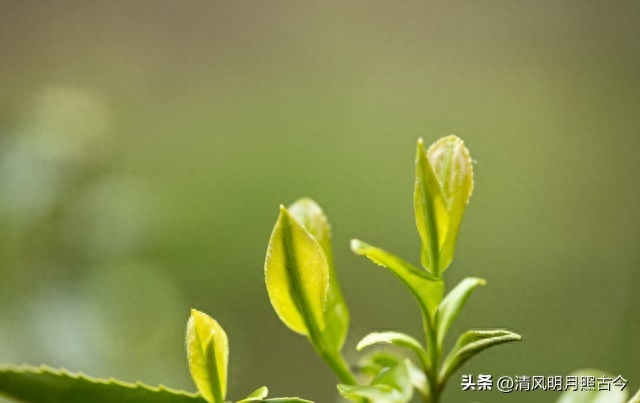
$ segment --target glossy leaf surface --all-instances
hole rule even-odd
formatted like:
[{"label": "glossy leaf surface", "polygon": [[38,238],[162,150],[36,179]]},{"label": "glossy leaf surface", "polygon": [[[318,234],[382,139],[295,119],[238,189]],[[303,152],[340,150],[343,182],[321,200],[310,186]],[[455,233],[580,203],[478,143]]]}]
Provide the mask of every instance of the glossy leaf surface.
[{"label": "glossy leaf surface", "polygon": [[443,297],[444,287],[442,280],[434,277],[396,256],[379,248],[370,245],[358,240],[351,240],[351,248],[354,253],[365,256],[375,263],[391,270],[410,290],[416,299],[424,313],[432,318],[434,314]]},{"label": "glossy leaf surface", "polygon": [[348,310],[341,291],[334,263],[331,239],[331,227],[328,219],[319,205],[309,198],[302,198],[293,203],[288,209],[289,213],[317,240],[325,255],[329,270],[329,285],[326,300],[326,305],[324,313],[325,325],[322,336],[329,348],[334,351],[340,351],[347,336],[350,318]]},{"label": "glossy leaf surface", "polygon": [[471,358],[489,347],[514,341],[519,341],[523,338],[515,333],[505,330],[470,330],[461,335],[457,342],[445,360],[440,375],[440,383],[444,383],[458,368]]},{"label": "glossy leaf surface", "polygon": [[[626,390],[621,391],[616,387],[611,384],[609,392],[605,390],[601,391],[596,390],[592,391],[573,391],[569,390],[562,393],[557,403],[627,403],[627,394]],[[579,388],[582,377],[592,377],[596,379],[603,377],[615,379],[615,376],[593,369],[585,369],[571,373],[570,376],[577,376]],[[628,402],[633,403],[633,399]]]},{"label": "glossy leaf surface", "polygon": [[222,328],[214,319],[199,311],[192,309],[190,318],[187,324],[186,338],[187,354],[191,376],[201,395],[210,403],[223,403],[226,395],[228,358],[228,340],[226,334]]},{"label": "glossy leaf surface", "polygon": [[446,295],[438,310],[438,344],[441,348],[447,333],[455,319],[463,308],[467,300],[475,288],[485,285],[486,281],[484,279],[476,278],[466,278],[460,282],[457,286]]},{"label": "glossy leaf surface", "polygon": [[200,395],[171,389],[164,386],[152,387],[139,382],[134,384],[111,379],[103,379],[95,378],[79,373],[72,373],[65,370],[59,370],[44,366],[36,367],[26,366],[0,366],[0,394],[28,403],[132,403],[207,403]]},{"label": "glossy leaf surface", "polygon": [[267,289],[271,303],[279,317],[289,328],[298,333],[306,335],[323,330],[325,326],[324,310],[329,286],[329,269],[326,257],[319,243],[285,208],[281,206],[279,218],[273,230],[269,244],[265,264],[265,276]]}]

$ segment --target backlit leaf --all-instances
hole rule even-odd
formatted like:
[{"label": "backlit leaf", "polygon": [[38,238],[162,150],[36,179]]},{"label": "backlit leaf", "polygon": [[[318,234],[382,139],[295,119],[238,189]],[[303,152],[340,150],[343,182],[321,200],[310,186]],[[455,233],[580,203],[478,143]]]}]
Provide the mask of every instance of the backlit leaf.
[{"label": "backlit leaf", "polygon": [[327,347],[334,351],[340,351],[346,338],[350,319],[348,310],[341,291],[333,259],[331,239],[331,228],[328,219],[319,205],[309,198],[302,198],[293,203],[288,209],[289,213],[314,237],[321,247],[325,255],[329,269],[329,284],[325,309],[324,313],[325,325],[322,335]]},{"label": "backlit leaf", "polygon": [[421,257],[423,266],[429,270],[434,275],[439,277],[441,272],[439,265],[440,259],[439,254],[446,238],[449,225],[449,215],[443,193],[439,182],[427,156],[422,139],[419,139],[417,148],[416,161],[416,178],[414,190],[414,207],[417,228],[422,240],[422,252]]},{"label": "backlit leaf", "polygon": [[223,403],[226,395],[228,356],[228,340],[226,334],[222,328],[214,319],[199,311],[192,309],[190,318],[187,324],[186,338],[187,354],[191,376],[200,394],[210,403]]},{"label": "backlit leaf", "polygon": [[473,167],[469,153],[461,139],[452,135],[441,138],[434,143],[425,151],[423,141],[419,139],[416,160],[416,179],[414,191],[414,205],[417,228],[422,240],[422,265],[438,277],[445,271],[452,261],[459,229],[463,215],[473,189]]},{"label": "backlit leaf", "polygon": [[454,135],[450,135],[442,138],[433,143],[427,151],[428,160],[440,184],[448,213],[448,228],[446,232],[446,238],[441,246],[439,267],[443,273],[452,261],[459,229],[464,212],[473,191],[473,165],[469,153],[461,139]]},{"label": "backlit leaf", "polygon": [[308,335],[313,332],[321,332],[325,326],[324,310],[329,286],[329,269],[326,257],[319,243],[282,205],[280,215],[270,238],[265,264],[265,276],[267,289],[271,303],[279,317],[289,328],[298,333]]}]

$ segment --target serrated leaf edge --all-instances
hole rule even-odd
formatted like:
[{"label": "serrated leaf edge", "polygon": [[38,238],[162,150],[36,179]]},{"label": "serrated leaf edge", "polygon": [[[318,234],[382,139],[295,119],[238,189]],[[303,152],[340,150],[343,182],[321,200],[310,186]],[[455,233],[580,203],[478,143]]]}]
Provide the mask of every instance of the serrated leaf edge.
[{"label": "serrated leaf edge", "polygon": [[154,392],[167,392],[176,395],[181,395],[187,397],[203,399],[199,393],[188,392],[183,390],[174,389],[162,384],[156,386],[152,386],[139,381],[132,383],[116,379],[112,377],[106,378],[99,378],[88,375],[82,372],[72,372],[64,368],[54,368],[47,365],[36,366],[28,364],[20,365],[0,365],[0,372],[26,373],[41,374],[50,374],[56,376],[60,376],[67,377],[78,380],[84,380],[92,383],[103,384],[107,385],[112,384],[133,389],[138,388],[145,389]]}]

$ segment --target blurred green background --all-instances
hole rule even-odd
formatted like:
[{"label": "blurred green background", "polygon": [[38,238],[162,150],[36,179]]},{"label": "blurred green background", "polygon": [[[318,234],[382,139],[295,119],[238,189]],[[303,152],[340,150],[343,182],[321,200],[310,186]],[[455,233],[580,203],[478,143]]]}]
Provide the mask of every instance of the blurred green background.
[{"label": "blurred green background", "polygon": [[[182,337],[191,306],[218,318],[231,339],[230,398],[238,399],[265,383],[275,395],[300,395],[322,403],[336,401],[335,378],[307,343],[280,324],[268,301],[263,278],[264,253],[281,202],[288,205],[301,196],[312,196],[332,220],[337,267],[353,320],[345,352],[355,363],[354,343],[372,330],[397,329],[420,336],[420,314],[410,295],[391,274],[350,253],[347,242],[355,236],[418,262],[419,241],[412,214],[413,159],[416,139],[422,135],[427,143],[451,132],[463,137],[475,161],[476,187],[461,231],[456,258],[445,277],[449,288],[467,275],[488,278],[488,286],[476,292],[454,331],[470,327],[506,327],[524,334],[525,342],[497,348],[474,359],[462,373],[504,375],[562,375],[578,368],[593,367],[626,377],[631,391],[640,387],[640,257],[640,169],[636,159],[640,146],[640,3],[634,2],[536,1],[388,2],[205,1],[55,2],[1,0],[0,11],[0,362],[47,364],[98,375],[191,389]],[[445,394],[445,402],[491,401],[553,402],[555,392],[501,393],[460,392],[458,376]]]}]

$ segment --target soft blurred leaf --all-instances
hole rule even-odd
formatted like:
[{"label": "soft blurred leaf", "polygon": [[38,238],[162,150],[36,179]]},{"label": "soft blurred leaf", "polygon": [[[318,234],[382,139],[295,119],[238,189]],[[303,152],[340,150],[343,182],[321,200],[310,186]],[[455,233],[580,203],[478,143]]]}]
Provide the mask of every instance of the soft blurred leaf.
[{"label": "soft blurred leaf", "polygon": [[628,403],[640,403],[640,390],[638,390],[638,392],[630,399]]},{"label": "soft blurred leaf", "polygon": [[263,402],[276,403],[315,403],[312,401],[308,400],[297,397],[285,397],[283,398],[272,398],[263,400]]},{"label": "soft blurred leaf", "polygon": [[186,338],[187,354],[192,378],[201,395],[210,403],[223,403],[226,395],[228,358],[228,339],[223,329],[214,319],[199,311],[192,309],[190,318],[187,325]]},{"label": "soft blurred leaf", "polygon": [[439,265],[440,259],[439,254],[446,238],[449,222],[449,215],[441,186],[427,156],[422,139],[418,139],[416,162],[416,178],[414,190],[414,204],[416,223],[418,231],[422,240],[422,252],[421,257],[422,265],[434,275],[439,277],[441,272]]},{"label": "soft blurred leaf", "polygon": [[404,403],[410,401],[413,395],[413,387],[411,381],[409,370],[409,361],[405,360],[390,368],[384,368],[382,372],[374,379],[371,385],[365,386],[338,385],[338,389],[343,396],[354,401],[361,401],[363,398],[371,400],[377,403]]},{"label": "soft blurred leaf", "polygon": [[443,363],[439,381],[442,384],[462,365],[471,358],[487,348],[497,345],[513,341],[519,341],[523,338],[515,333],[505,330],[470,330],[461,335],[457,342]]},{"label": "soft blurred leaf", "polygon": [[413,294],[420,306],[424,314],[432,318],[443,297],[444,288],[443,281],[430,275],[425,271],[415,267],[396,256],[388,252],[355,239],[351,241],[351,248],[354,253],[365,256],[375,263],[389,269],[400,278]]},{"label": "soft blurred leaf", "polygon": [[331,240],[331,228],[328,219],[319,205],[309,198],[302,198],[293,203],[288,209],[289,213],[315,238],[323,250],[329,267],[329,284],[325,309],[324,313],[325,325],[322,335],[328,347],[334,351],[340,351],[346,338],[350,319],[348,310],[342,294],[334,264]]},{"label": "soft blurred leaf", "polygon": [[268,389],[265,385],[256,390],[250,394],[245,398],[237,402],[238,403],[260,402],[268,396]]},{"label": "soft blurred leaf", "polygon": [[417,356],[422,364],[426,365],[427,361],[426,352],[420,343],[414,338],[403,333],[390,331],[388,332],[374,332],[367,335],[358,343],[356,349],[360,351],[365,348],[382,343],[389,344],[393,344],[400,347],[411,349]]},{"label": "soft blurred leaf", "polygon": [[377,351],[364,356],[358,362],[358,368],[361,373],[371,376],[376,376],[380,371],[386,367],[391,367],[395,366],[403,360],[404,358],[396,354],[386,351]]},{"label": "soft blurred leaf", "polygon": [[449,329],[468,299],[471,294],[476,287],[487,284],[484,279],[476,278],[467,278],[462,281],[452,290],[447,294],[438,309],[438,346],[441,348],[447,333]]},{"label": "soft blurred leaf", "polygon": [[46,366],[36,367],[26,366],[0,366],[0,393],[27,403],[131,403],[206,403],[200,395],[171,389],[164,386],[152,387],[139,382],[134,384],[111,379],[101,379],[90,377],[80,373],[71,373],[64,370],[57,370]]},{"label": "soft blurred leaf", "polygon": [[[409,362],[409,373],[412,385],[423,397],[427,397],[429,392],[428,391],[428,385],[426,376],[423,369],[420,368],[411,362]],[[423,400],[428,401],[426,398]]]},{"label": "soft blurred leaf", "polygon": [[459,229],[464,212],[473,190],[473,165],[469,153],[461,139],[454,135],[450,135],[439,139],[429,147],[426,153],[430,164],[441,187],[448,213],[448,227],[444,241],[440,238],[439,269],[443,273],[452,261]]},{"label": "soft blurred leaf", "polygon": [[308,327],[315,327],[317,332],[323,330],[325,325],[324,311],[329,285],[329,270],[326,256],[317,240],[281,205],[280,215],[271,235],[267,252],[265,264],[265,276],[267,289],[271,303],[279,317],[289,328],[298,333],[308,335],[314,330]]},{"label": "soft blurred leaf", "polygon": [[[618,390],[616,387],[612,386],[611,390],[605,391],[574,391],[568,390],[562,393],[557,403],[625,403],[627,398],[627,392]],[[616,377],[597,370],[591,369],[586,369],[572,372],[569,376],[577,376],[579,380],[582,377],[592,377],[596,378],[607,377],[613,379]],[[631,401],[627,403],[633,403],[633,397]]]}]

